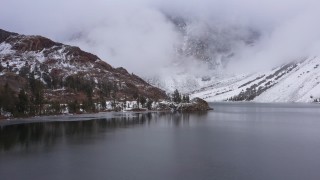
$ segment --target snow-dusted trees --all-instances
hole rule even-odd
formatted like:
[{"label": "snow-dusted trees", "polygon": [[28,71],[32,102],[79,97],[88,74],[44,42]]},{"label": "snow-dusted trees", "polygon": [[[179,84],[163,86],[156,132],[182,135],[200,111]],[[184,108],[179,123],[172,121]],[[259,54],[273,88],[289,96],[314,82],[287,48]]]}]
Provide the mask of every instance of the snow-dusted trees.
[{"label": "snow-dusted trees", "polygon": [[190,98],[188,94],[185,94],[183,95],[176,89],[172,95],[172,96],[171,100],[176,103],[188,103],[190,102]]},{"label": "snow-dusted trees", "polygon": [[189,103],[190,102],[190,98],[189,95],[183,95],[182,98],[182,102],[185,103]]},{"label": "snow-dusted trees", "polygon": [[177,89],[176,89],[173,94],[172,97],[172,101],[176,103],[180,103],[181,101],[181,95]]},{"label": "snow-dusted trees", "polygon": [[147,106],[148,110],[151,110],[152,108],[153,101],[150,99],[149,98],[146,104],[146,108]]},{"label": "snow-dusted trees", "polygon": [[34,115],[37,114],[41,114],[42,112],[44,101],[44,85],[40,80],[36,79],[35,80],[35,76],[34,72],[33,72],[29,74],[29,88],[31,92],[32,96],[31,97],[31,104],[32,102],[30,109],[30,114]]}]

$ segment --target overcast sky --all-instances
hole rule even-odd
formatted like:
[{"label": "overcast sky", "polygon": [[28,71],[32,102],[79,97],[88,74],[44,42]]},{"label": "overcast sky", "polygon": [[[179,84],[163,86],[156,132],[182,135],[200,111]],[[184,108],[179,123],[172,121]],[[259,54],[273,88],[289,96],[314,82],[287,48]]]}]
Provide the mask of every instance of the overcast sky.
[{"label": "overcast sky", "polygon": [[25,34],[36,34],[45,36],[61,42],[79,46],[83,49],[94,53],[114,66],[122,66],[133,72],[142,75],[149,75],[156,72],[162,68],[170,66],[175,53],[174,46],[180,41],[180,37],[172,23],[168,21],[163,12],[168,12],[172,14],[210,23],[221,25],[225,27],[232,26],[249,27],[255,29],[261,33],[261,37],[254,47],[243,49],[235,58],[240,59],[235,63],[241,63],[243,67],[249,67],[242,64],[249,64],[255,67],[271,65],[285,61],[307,56],[319,54],[320,44],[320,1],[314,0],[199,0],[195,1],[177,0],[128,0],[124,1],[114,0],[27,0],[1,0],[0,15],[0,28],[7,30]]}]

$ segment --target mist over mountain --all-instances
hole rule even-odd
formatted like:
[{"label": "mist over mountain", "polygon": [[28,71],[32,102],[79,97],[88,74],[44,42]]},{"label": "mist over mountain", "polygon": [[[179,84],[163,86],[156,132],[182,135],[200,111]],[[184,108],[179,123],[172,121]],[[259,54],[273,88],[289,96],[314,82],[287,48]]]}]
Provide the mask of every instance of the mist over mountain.
[{"label": "mist over mountain", "polygon": [[0,11],[0,17],[1,27],[12,31],[27,34],[38,34],[49,37],[55,40],[78,46],[85,50],[93,53],[106,60],[112,65],[125,67],[130,71],[145,77],[151,82],[167,89],[184,88],[188,91],[202,87],[214,81],[214,77],[228,76],[232,74],[238,74],[259,71],[272,68],[288,62],[319,54],[320,42],[320,26],[317,22],[320,12],[316,9],[320,4],[317,0],[261,0],[201,0],[197,1],[167,0],[134,0],[123,2],[112,0],[99,0],[92,2],[83,0],[51,1],[32,0],[28,1],[16,0],[4,0],[1,5],[6,8]]}]

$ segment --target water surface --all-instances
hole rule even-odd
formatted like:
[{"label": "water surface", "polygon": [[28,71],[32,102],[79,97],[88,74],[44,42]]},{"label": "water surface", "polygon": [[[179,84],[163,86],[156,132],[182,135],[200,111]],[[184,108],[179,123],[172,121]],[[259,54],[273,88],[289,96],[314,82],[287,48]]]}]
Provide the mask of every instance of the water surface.
[{"label": "water surface", "polygon": [[212,179],[223,180],[282,180],[286,179],[299,180],[303,179],[320,180],[320,105],[290,104],[219,103],[211,105],[216,109],[207,113],[182,114],[160,113],[148,113],[142,114],[128,113],[124,114],[118,113],[91,115],[87,117],[57,117],[51,120],[41,119],[25,121],[21,120],[12,123],[0,122],[0,180],[31,179],[46,179],[50,180],[63,179],[101,179],[116,180],[120,179],[139,180],[192,180]]}]

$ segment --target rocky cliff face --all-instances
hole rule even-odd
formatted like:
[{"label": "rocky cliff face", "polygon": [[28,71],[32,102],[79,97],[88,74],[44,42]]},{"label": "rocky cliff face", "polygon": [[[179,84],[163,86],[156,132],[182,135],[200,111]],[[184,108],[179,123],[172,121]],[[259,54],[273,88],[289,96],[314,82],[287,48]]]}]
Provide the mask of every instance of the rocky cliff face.
[{"label": "rocky cliff face", "polygon": [[50,101],[57,101],[62,102],[74,100],[81,100],[85,99],[85,93],[82,89],[89,84],[92,88],[92,95],[93,99],[97,99],[102,96],[107,99],[134,99],[135,96],[144,96],[151,99],[165,99],[166,95],[164,91],[154,87],[147,83],[139,77],[133,74],[128,73],[124,68],[114,68],[110,65],[95,55],[83,51],[79,48],[55,42],[47,38],[39,36],[27,36],[9,32],[0,29],[0,87],[8,83],[13,90],[17,92],[23,88],[28,90],[28,80],[32,74],[36,80],[41,81],[45,88],[44,93],[45,98]]},{"label": "rocky cliff face", "polygon": [[187,58],[191,58],[204,63],[209,66],[209,69],[217,69],[221,68],[227,64],[237,52],[237,49],[240,47],[252,46],[255,42],[260,36],[259,32],[252,29],[234,26],[229,27],[222,26],[221,24],[217,25],[204,22],[181,17],[179,16],[172,16],[168,15],[168,19],[173,23],[178,31],[183,36],[182,41],[180,45],[177,50],[181,56]]}]

